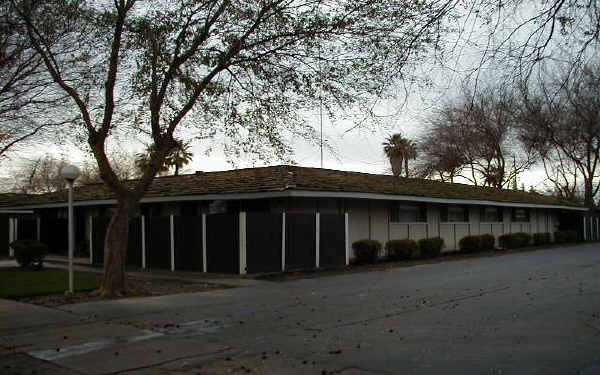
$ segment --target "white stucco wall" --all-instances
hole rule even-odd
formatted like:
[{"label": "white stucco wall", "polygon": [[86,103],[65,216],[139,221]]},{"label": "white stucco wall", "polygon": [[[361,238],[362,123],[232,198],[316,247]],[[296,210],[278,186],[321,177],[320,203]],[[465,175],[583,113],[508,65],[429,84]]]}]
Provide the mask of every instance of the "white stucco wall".
[{"label": "white stucco wall", "polygon": [[442,204],[427,204],[426,208],[427,216],[427,223],[390,223],[390,209],[392,202],[383,200],[351,199],[334,199],[292,198],[287,203],[287,211],[294,212],[325,212],[338,213],[349,212],[349,244],[362,239],[372,239],[380,241],[384,245],[388,240],[409,238],[415,240],[440,236],[444,239],[445,245],[443,251],[449,251],[458,250],[459,240],[468,235],[493,234],[496,238],[507,233],[526,232],[532,234],[538,232],[554,232],[558,223],[556,211],[545,209],[530,209],[530,222],[511,222],[511,208],[503,208],[503,222],[484,222],[480,220],[480,206],[473,205],[469,206],[469,222],[440,222]]}]

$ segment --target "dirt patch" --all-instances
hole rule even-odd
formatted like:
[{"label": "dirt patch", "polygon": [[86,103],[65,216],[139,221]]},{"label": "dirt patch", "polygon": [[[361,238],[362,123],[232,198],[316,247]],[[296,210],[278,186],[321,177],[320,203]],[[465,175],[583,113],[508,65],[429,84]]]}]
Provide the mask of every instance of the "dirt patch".
[{"label": "dirt patch", "polygon": [[218,289],[233,288],[229,286],[211,283],[158,279],[135,279],[129,278],[128,282],[129,293],[121,297],[109,298],[103,298],[97,295],[97,291],[81,291],[77,292],[72,295],[56,294],[41,296],[16,298],[18,301],[51,307],[69,304],[124,298],[158,296],[174,294],[202,292]]}]

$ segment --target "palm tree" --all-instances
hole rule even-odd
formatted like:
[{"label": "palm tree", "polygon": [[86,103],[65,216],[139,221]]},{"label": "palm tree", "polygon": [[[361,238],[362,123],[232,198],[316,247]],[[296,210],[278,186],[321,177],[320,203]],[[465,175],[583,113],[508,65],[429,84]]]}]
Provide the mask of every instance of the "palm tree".
[{"label": "palm tree", "polygon": [[174,174],[176,177],[179,173],[179,170],[192,161],[193,154],[190,150],[190,142],[177,141],[177,147],[166,157],[165,161],[165,165],[167,168],[174,167],[175,169]]},{"label": "palm tree", "polygon": [[[169,171],[171,167],[175,167],[174,175],[178,175],[181,168],[190,163],[194,154],[189,150],[190,146],[189,142],[184,142],[180,140],[176,140],[177,145],[165,158],[165,162],[158,172],[159,175],[164,175]],[[153,144],[148,146],[144,152],[136,154],[136,158],[135,163],[136,167],[140,173],[147,167],[147,164],[150,159],[150,154],[155,150],[155,145]]]},{"label": "palm tree", "polygon": [[404,166],[405,177],[409,177],[409,170],[408,161],[416,159],[417,155],[417,148],[415,142],[402,136],[400,133],[395,133],[387,138],[383,144],[383,149],[390,162],[392,169],[393,176],[400,176]]}]

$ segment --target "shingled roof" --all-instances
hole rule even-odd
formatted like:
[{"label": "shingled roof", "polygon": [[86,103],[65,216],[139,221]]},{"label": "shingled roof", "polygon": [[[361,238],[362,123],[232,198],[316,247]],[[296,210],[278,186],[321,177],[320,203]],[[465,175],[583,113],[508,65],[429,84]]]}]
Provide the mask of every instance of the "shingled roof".
[{"label": "shingled roof", "polygon": [[[393,177],[395,176],[283,165],[279,166],[241,169],[215,172],[199,172],[191,174],[155,178],[144,198],[192,196],[270,192],[278,192],[298,190],[307,191],[387,194],[445,199],[474,200],[545,205],[574,206],[579,205],[549,196],[516,190],[508,190],[420,179]],[[3,200],[0,196],[0,206],[24,206],[67,202],[66,190],[55,193],[15,197]],[[114,196],[104,184],[95,184],[76,187],[74,196],[76,201],[114,200]]]}]

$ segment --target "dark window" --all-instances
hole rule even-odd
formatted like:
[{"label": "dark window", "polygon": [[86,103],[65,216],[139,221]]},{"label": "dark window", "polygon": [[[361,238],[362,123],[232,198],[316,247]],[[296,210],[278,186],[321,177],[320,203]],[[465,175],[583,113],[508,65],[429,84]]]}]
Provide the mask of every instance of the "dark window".
[{"label": "dark window", "polygon": [[511,217],[511,221],[516,222],[529,222],[530,220],[530,213],[528,209],[524,208],[514,208],[512,211]]},{"label": "dark window", "polygon": [[469,222],[469,211],[467,206],[455,205],[448,205],[442,206],[441,213],[441,222]]},{"label": "dark window", "polygon": [[390,215],[390,222],[403,223],[409,223],[426,222],[427,220],[426,208],[425,204],[396,203],[396,202],[392,204]]},{"label": "dark window", "polygon": [[481,208],[481,212],[480,221],[483,222],[502,222],[503,220],[503,211],[501,207],[487,206],[485,206]]}]

